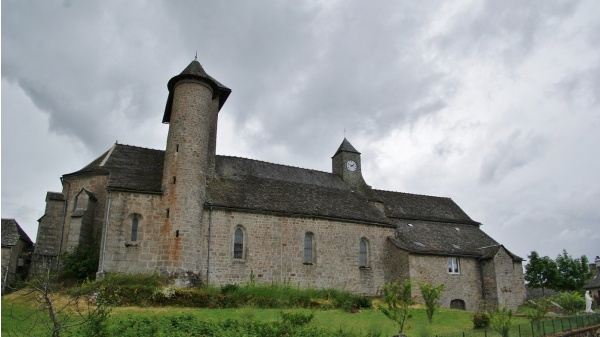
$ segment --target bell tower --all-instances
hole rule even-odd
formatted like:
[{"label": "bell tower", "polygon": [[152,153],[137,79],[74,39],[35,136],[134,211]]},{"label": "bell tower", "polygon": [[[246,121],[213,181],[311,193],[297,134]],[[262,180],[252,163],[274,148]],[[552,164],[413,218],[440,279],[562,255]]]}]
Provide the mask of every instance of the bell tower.
[{"label": "bell tower", "polygon": [[340,177],[345,182],[354,187],[359,188],[368,187],[362,176],[361,161],[360,153],[354,148],[345,137],[342,143],[332,158],[332,173]]},{"label": "bell tower", "polygon": [[200,255],[203,251],[201,247],[203,212],[206,195],[206,188],[210,181],[214,169],[218,113],[228,97],[231,91],[206,73],[198,61],[194,60],[178,75],[169,80],[168,85],[169,94],[162,122],[169,124],[169,128],[164,161],[162,184],[163,194],[161,216],[164,218],[160,229],[160,243],[157,267],[161,270],[169,272],[200,271],[203,259]]}]

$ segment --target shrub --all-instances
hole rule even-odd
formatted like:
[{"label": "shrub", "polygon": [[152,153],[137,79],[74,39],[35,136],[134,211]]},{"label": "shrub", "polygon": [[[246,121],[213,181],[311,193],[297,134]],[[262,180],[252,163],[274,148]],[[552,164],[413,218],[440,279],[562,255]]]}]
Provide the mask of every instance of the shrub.
[{"label": "shrub", "polygon": [[435,286],[431,284],[427,283],[420,283],[419,285],[421,292],[423,298],[425,303],[427,316],[430,324],[432,322],[432,318],[436,309],[439,307],[439,300],[441,293],[445,288],[444,284],[442,284]]},{"label": "shrub", "polygon": [[412,289],[412,284],[410,280],[405,280],[401,286],[398,282],[388,283],[385,284],[383,290],[384,295],[383,300],[386,306],[381,306],[380,309],[385,315],[399,326],[399,334],[403,334],[404,327],[407,319],[411,317],[409,310],[410,305],[412,305],[413,301],[411,293]]},{"label": "shrub", "polygon": [[551,298],[552,300],[558,304],[561,308],[561,310],[565,313],[569,315],[574,315],[579,311],[584,310],[585,306],[585,299],[579,294],[575,292],[564,292]]},{"label": "shrub", "polygon": [[95,275],[98,267],[99,259],[98,243],[97,239],[93,239],[88,245],[78,245],[70,252],[65,253],[62,262],[61,277],[65,279],[81,282],[87,279],[95,279]]},{"label": "shrub", "polygon": [[500,334],[503,337],[507,337],[510,329],[512,325],[512,314],[513,316],[512,310],[505,308],[507,307],[503,307],[496,310],[491,316],[490,323],[490,327]]},{"label": "shrub", "polygon": [[299,327],[308,324],[314,317],[314,311],[309,314],[299,312],[280,312],[282,319],[283,324],[287,324],[293,327]]},{"label": "shrub", "polygon": [[484,311],[485,312],[479,312],[474,314],[473,317],[472,321],[473,319],[474,328],[478,329],[487,328],[490,326],[490,319],[491,317],[489,313]]},{"label": "shrub", "polygon": [[526,317],[531,320],[532,323],[538,325],[552,307],[552,304],[549,298],[542,297],[536,300],[530,300],[526,302],[530,309],[526,314]]},{"label": "shrub", "polygon": [[239,290],[239,285],[235,284],[227,284],[223,286],[221,286],[220,290],[221,294],[227,295],[228,294],[233,293]]}]

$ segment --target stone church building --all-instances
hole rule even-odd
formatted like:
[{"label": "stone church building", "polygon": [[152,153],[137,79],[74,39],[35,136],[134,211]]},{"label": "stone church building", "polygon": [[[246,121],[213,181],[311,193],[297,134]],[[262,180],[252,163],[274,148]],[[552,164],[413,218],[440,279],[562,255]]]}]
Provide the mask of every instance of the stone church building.
[{"label": "stone church building", "polygon": [[[183,285],[199,281],[215,286],[233,283],[247,283],[252,272],[257,283],[288,283],[302,287],[335,288],[368,295],[378,295],[385,282],[410,278],[417,282],[444,283],[441,305],[473,311],[497,305],[515,308],[525,297],[521,259],[482,231],[478,222],[474,221],[450,198],[419,195],[371,188],[363,179],[360,153],[345,139],[333,154],[331,173],[241,158],[215,155],[218,114],[232,91],[207,74],[196,60],[168,82],[168,96],[163,119],[169,126],[166,151],[116,144],[81,170],[61,176],[62,192],[47,192],[45,213],[40,219],[33,263],[55,263],[60,255],[76,246],[99,241],[100,259],[97,273],[160,273],[173,276]],[[421,293],[416,288],[412,293],[417,296]]]}]

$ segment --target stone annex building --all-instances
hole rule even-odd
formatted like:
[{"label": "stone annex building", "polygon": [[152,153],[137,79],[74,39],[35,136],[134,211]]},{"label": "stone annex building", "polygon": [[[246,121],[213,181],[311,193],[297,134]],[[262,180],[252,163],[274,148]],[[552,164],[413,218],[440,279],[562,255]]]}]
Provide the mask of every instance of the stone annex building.
[{"label": "stone annex building", "polygon": [[163,119],[170,126],[165,151],[117,144],[82,169],[62,176],[62,192],[47,192],[45,213],[40,220],[33,264],[49,263],[76,245],[89,243],[94,234],[100,239],[100,260],[98,273],[159,273],[174,275],[182,285],[199,280],[214,286],[232,283],[247,283],[252,272],[257,283],[289,283],[300,287],[333,288],[377,296],[385,282],[407,279],[445,285],[441,300],[442,306],[474,310],[497,305],[515,308],[524,300],[525,294],[521,259],[482,231],[478,222],[474,221],[450,198],[427,196],[373,189],[363,180],[360,154],[345,138],[332,156],[332,172],[323,172],[235,157],[215,155],[218,114],[232,91],[207,74],[195,59],[183,72],[168,81],[168,97]]}]

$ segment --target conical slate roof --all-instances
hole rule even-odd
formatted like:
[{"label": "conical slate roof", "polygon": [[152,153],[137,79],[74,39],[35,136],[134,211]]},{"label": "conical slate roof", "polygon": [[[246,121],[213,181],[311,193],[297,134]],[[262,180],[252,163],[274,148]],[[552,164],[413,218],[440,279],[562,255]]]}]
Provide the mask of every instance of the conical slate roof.
[{"label": "conical slate roof", "polygon": [[231,90],[207,74],[201,65],[197,60],[194,60],[179,74],[170,79],[167,85],[169,90],[169,94],[163,118],[163,123],[169,123],[170,119],[173,99],[174,88],[177,82],[184,79],[193,79],[205,81],[212,87],[213,93],[213,99],[219,96],[219,110],[221,109],[231,92]]},{"label": "conical slate roof", "polygon": [[334,156],[343,151],[346,152],[350,152],[358,154],[360,154],[350,143],[345,137],[344,139],[340,146],[334,155]]}]

